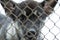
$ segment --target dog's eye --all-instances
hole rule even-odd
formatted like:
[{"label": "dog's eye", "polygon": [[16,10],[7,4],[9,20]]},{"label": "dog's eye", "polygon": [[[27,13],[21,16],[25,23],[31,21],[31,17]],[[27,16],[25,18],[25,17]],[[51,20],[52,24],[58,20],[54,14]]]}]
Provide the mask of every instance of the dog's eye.
[{"label": "dog's eye", "polygon": [[34,12],[37,16],[41,16],[43,14],[43,10],[42,7],[37,7],[34,11]]},{"label": "dog's eye", "polygon": [[35,20],[36,22],[37,16],[36,15],[32,13],[32,14],[29,18],[30,20],[34,22]]},{"label": "dog's eye", "polygon": [[28,16],[32,13],[32,10],[31,9],[27,7],[27,8],[24,9],[26,13],[27,17]]},{"label": "dog's eye", "polygon": [[25,15],[21,14],[18,18],[19,18],[21,22],[25,22],[26,20],[27,19]]}]

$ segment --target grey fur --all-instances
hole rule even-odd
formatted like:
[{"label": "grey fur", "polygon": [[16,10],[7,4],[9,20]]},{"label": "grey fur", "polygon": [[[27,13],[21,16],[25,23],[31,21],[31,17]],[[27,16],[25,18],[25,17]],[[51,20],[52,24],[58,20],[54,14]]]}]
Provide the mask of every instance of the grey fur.
[{"label": "grey fur", "polygon": [[[42,40],[41,33],[40,32],[43,27],[45,23],[44,23],[44,21],[48,15],[45,14],[51,14],[50,10],[48,10],[48,13],[47,12],[45,7],[46,7],[46,5],[49,7],[47,4],[45,5],[45,4],[42,5],[42,3],[40,3],[40,4],[34,1],[25,1],[25,2],[23,2],[21,4],[17,4],[11,1],[7,4],[7,6],[6,6],[7,8],[4,8],[5,9],[5,11],[7,14],[6,16],[3,15],[1,13],[0,18],[1,20],[0,20],[0,24],[2,24],[2,27],[0,27],[0,31],[1,33],[0,33],[0,40]],[[13,12],[13,14],[9,15],[11,12],[7,8],[9,8]],[[36,6],[40,6],[35,9],[35,10],[31,10],[31,9],[34,9]],[[25,3],[27,3],[29,7],[26,7]],[[4,0],[1,0],[2,2],[6,3],[6,2],[4,2]],[[18,18],[17,20],[15,16],[17,16]],[[45,11],[43,11],[44,10],[43,7],[45,8]],[[18,9],[18,7],[19,7],[21,10]],[[24,7],[26,7],[25,9],[23,10]],[[10,29],[7,28],[12,27]],[[4,7],[4,4],[2,4],[3,6]],[[28,2],[31,4],[28,4]],[[30,13],[33,13],[30,15]],[[55,6],[56,4],[53,5]],[[20,13],[21,15],[19,16]],[[9,5],[11,3],[11,5]],[[16,6],[18,6],[17,8]],[[3,22],[2,20],[4,20]],[[13,7],[11,8],[11,7]],[[29,7],[31,7],[29,8]],[[30,8],[32,8],[30,9]],[[32,11],[34,11],[32,12]],[[15,14],[13,15],[13,14]],[[14,15],[16,15],[14,16]],[[8,32],[10,32],[8,33]],[[54,1],[55,2],[55,1]],[[39,5],[38,4],[39,4]],[[29,14],[28,13],[29,13]],[[30,16],[29,15],[30,15]],[[11,30],[10,30],[11,29]],[[39,36],[40,35],[40,36]]]}]

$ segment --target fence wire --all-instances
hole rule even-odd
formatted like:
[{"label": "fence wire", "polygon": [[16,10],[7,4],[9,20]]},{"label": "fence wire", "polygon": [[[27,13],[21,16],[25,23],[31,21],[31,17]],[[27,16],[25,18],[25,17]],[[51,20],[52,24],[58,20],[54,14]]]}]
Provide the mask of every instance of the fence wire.
[{"label": "fence wire", "polygon": [[[60,40],[60,15],[56,13],[56,10],[59,9],[60,5],[60,2],[59,4],[58,0],[45,0],[41,3],[37,2],[38,1],[28,0],[23,1],[20,3],[16,3],[11,0],[0,0],[0,2],[5,11],[6,16],[1,14],[0,15],[0,40]],[[55,11],[54,8],[57,3],[58,3],[59,6]],[[52,14],[54,15],[49,15]]]}]

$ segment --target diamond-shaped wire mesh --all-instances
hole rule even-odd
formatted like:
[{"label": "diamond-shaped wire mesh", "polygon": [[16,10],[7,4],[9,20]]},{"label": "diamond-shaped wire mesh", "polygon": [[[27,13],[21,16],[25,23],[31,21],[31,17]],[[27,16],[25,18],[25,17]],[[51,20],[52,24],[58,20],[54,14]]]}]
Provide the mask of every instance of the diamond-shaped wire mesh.
[{"label": "diamond-shaped wire mesh", "polygon": [[[57,5],[55,4],[59,4],[60,5],[59,1],[57,0],[44,0],[44,1],[40,3],[36,1],[32,0],[27,0],[23,1],[20,3],[16,3],[11,0],[0,0],[0,2],[5,11],[6,16],[5,16],[1,14],[0,17],[0,40],[60,40],[60,14],[57,14],[56,12],[57,10],[54,10],[54,7]],[[49,15],[52,13],[54,15]],[[56,8],[58,9],[60,7]]]}]

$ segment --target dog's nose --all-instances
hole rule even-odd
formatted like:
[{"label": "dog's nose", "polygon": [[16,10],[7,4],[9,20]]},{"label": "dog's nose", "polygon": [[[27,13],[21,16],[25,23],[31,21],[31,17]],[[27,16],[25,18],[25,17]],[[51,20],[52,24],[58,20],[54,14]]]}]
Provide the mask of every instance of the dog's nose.
[{"label": "dog's nose", "polygon": [[30,28],[27,32],[26,30],[25,36],[24,36],[26,40],[30,40],[35,39],[37,38],[37,34],[36,29],[32,28]]},{"label": "dog's nose", "polygon": [[31,40],[32,39],[36,39],[34,38],[36,34],[36,32],[34,31],[31,31],[27,32],[28,33],[24,36],[28,39]]},{"label": "dog's nose", "polygon": [[34,31],[30,31],[26,34],[30,36],[35,35],[36,32]]},{"label": "dog's nose", "polygon": [[27,35],[31,37],[31,36],[35,36],[36,34],[36,30],[32,28],[28,30],[30,31],[27,32]]},{"label": "dog's nose", "polygon": [[25,35],[26,40],[35,40],[36,39],[35,36],[36,32],[34,31],[30,31],[26,33],[28,34]]}]

